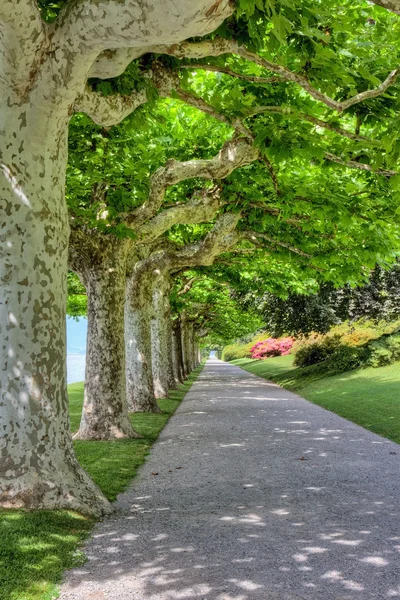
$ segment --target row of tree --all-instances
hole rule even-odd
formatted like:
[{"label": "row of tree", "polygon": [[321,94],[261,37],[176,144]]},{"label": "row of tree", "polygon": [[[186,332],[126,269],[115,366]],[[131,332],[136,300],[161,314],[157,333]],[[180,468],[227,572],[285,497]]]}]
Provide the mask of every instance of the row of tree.
[{"label": "row of tree", "polygon": [[317,2],[241,0],[235,4],[227,0],[158,0],[145,9],[134,0],[110,0],[106,3],[1,0],[1,148],[0,152],[1,252],[1,421],[0,505],[34,508],[72,508],[93,515],[109,510],[108,504],[75,459],[69,428],[65,364],[65,319],[67,266],[80,275],[87,292],[89,325],[85,404],[78,438],[105,438],[134,435],[127,419],[128,409],[156,410],[154,394],[165,394],[181,361],[171,359],[181,338],[186,372],[195,346],[187,319],[183,319],[184,336],[173,335],[168,306],[171,278],[182,277],[187,269],[215,264],[219,281],[240,267],[240,259],[247,255],[275,275],[295,273],[298,282],[314,277],[340,284],[359,278],[361,266],[372,267],[378,259],[390,261],[399,247],[398,190],[396,123],[398,112],[398,18],[361,0],[357,5],[341,0],[327,10]]}]

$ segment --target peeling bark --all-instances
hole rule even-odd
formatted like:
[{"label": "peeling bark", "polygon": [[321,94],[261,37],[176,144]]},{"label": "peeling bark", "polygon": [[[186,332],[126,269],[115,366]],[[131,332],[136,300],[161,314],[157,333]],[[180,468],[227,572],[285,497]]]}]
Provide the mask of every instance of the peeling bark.
[{"label": "peeling bark", "polygon": [[177,385],[184,382],[184,370],[182,352],[182,339],[181,326],[180,319],[176,319],[172,325],[172,363],[173,373],[174,379]]},{"label": "peeling bark", "polygon": [[83,440],[105,440],[140,437],[133,429],[129,419],[126,391],[124,321],[125,284],[126,276],[126,254],[130,240],[119,240],[109,236],[96,236],[94,232],[73,231],[70,241],[70,264],[80,276],[86,288],[88,300],[88,325],[84,401],[80,426],[73,438]]},{"label": "peeling bark", "polygon": [[101,52],[112,49],[137,47],[139,56],[155,45],[176,44],[189,37],[203,35],[213,31],[232,11],[231,2],[224,0],[213,10],[215,0],[153,0],[144,6],[134,0],[110,0],[106,2],[79,0],[68,2],[56,23],[50,26],[43,23],[36,1],[3,0],[0,7],[0,216],[1,220],[0,249],[0,343],[1,347],[0,384],[1,453],[0,468],[0,506],[32,508],[70,508],[86,514],[99,515],[109,510],[109,503],[75,460],[69,428],[66,381],[65,319],[68,225],[65,191],[68,121],[77,98],[83,93],[90,70]]},{"label": "peeling bark", "polygon": [[88,514],[98,515],[108,510],[108,502],[76,461],[70,436],[66,384],[66,339],[65,324],[67,253],[69,226],[64,194],[65,171],[67,148],[67,119],[56,119],[52,113],[45,115],[26,105],[22,109],[10,108],[8,114],[8,135],[3,129],[0,156],[0,291],[0,342],[1,346],[0,407],[1,452],[0,469],[0,506],[34,508],[69,508]]},{"label": "peeling bark", "polygon": [[152,363],[152,368],[154,388],[154,393],[156,398],[167,398],[169,389],[169,358],[168,354],[169,350],[168,338],[169,332],[168,326],[169,312],[169,296],[170,284],[166,275],[162,273],[155,273],[153,284],[153,315],[151,325]]},{"label": "peeling bark", "polygon": [[137,264],[127,279],[126,288],[125,319],[126,365],[128,403],[129,409],[133,412],[161,412],[156,402],[153,385],[151,335],[151,322],[153,311],[152,307],[153,277],[151,269],[141,268],[143,261]]}]

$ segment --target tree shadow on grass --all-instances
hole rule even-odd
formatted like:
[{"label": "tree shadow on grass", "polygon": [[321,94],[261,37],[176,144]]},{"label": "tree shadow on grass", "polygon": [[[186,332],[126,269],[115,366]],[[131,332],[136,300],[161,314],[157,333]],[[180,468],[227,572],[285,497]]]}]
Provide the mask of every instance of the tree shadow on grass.
[{"label": "tree shadow on grass", "polygon": [[[19,510],[0,511],[0,600],[51,600],[55,597],[57,584],[60,580],[64,571],[80,564],[85,560],[83,553],[77,549],[91,531],[94,524],[93,520],[69,511],[43,511],[27,512]],[[168,399],[158,401],[163,414],[136,413],[131,415],[133,426],[144,437],[140,439],[109,441],[75,441],[74,446],[77,458],[110,501],[115,500],[118,494],[125,490],[131,482],[163,427],[174,412],[198,375],[199,369],[178,389],[171,392]],[[83,383],[70,385],[70,413],[72,430],[78,429],[83,398]]]},{"label": "tree shadow on grass", "polygon": [[83,563],[82,553],[77,552],[77,547],[85,539],[92,529],[94,521],[68,511],[44,511],[34,512],[12,511],[0,512],[0,600],[51,600],[55,591],[55,584],[60,581],[64,570]]}]

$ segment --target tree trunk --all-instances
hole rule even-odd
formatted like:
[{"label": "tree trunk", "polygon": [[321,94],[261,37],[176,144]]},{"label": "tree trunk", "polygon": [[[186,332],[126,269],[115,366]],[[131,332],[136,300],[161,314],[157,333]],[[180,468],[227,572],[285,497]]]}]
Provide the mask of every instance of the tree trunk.
[{"label": "tree trunk", "polygon": [[191,373],[194,369],[194,329],[193,324],[189,322],[188,325],[188,332],[187,336],[188,342],[188,359],[189,373]]},{"label": "tree trunk", "polygon": [[108,502],[78,463],[73,452],[69,421],[66,382],[66,289],[67,255],[69,226],[64,193],[65,171],[67,159],[67,115],[56,119],[45,104],[40,111],[30,104],[12,103],[2,106],[3,128],[3,141],[0,153],[0,204],[1,208],[0,259],[0,342],[2,350],[0,369],[0,416],[2,437],[0,445],[0,507],[31,508],[68,508],[87,514],[98,515],[109,510]]},{"label": "tree trunk", "polygon": [[152,271],[141,272],[135,268],[127,279],[126,289],[125,318],[126,364],[127,386],[128,405],[130,410],[134,412],[161,412],[156,402],[153,386],[151,340],[152,296]]},{"label": "tree trunk", "polygon": [[167,346],[167,380],[169,389],[177,389],[178,384],[175,378],[174,370],[173,341],[173,333],[171,316],[170,311],[170,306],[169,297],[167,297],[166,302],[166,312]]},{"label": "tree trunk", "polygon": [[182,351],[183,373],[186,379],[190,373],[190,360],[189,337],[189,325],[186,319],[185,315],[183,310],[181,322],[181,341]]},{"label": "tree trunk", "polygon": [[167,398],[169,389],[168,374],[168,328],[167,321],[168,317],[167,304],[169,305],[169,300],[168,296],[169,290],[169,283],[167,277],[162,274],[154,278],[153,285],[153,315],[151,323],[152,364],[152,368],[154,389],[154,394],[156,398]]},{"label": "tree trunk", "polygon": [[124,323],[124,313],[126,270],[126,242],[114,239],[110,235],[108,239],[102,239],[99,247],[82,274],[88,297],[88,322],[84,402],[80,426],[73,438],[82,440],[104,440],[141,437],[133,429],[129,420],[126,390]]},{"label": "tree trunk", "polygon": [[196,340],[194,327],[192,325],[191,332],[191,337],[192,357],[192,366],[194,370],[198,365],[197,362],[197,344]]},{"label": "tree trunk", "polygon": [[179,317],[172,325],[172,351],[173,359],[172,361],[174,378],[177,385],[184,382],[184,371],[182,351],[182,340],[181,325]]}]

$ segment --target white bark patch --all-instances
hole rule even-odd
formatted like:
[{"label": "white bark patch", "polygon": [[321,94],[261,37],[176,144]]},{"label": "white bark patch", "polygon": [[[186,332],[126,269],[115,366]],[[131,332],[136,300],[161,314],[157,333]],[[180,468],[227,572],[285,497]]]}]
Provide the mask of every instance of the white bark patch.
[{"label": "white bark patch", "polygon": [[[64,193],[66,154],[66,121],[46,119],[46,128],[41,122],[42,116],[25,104],[22,108],[8,109],[7,133],[2,130],[0,185],[0,329],[1,362],[0,367],[0,505],[31,508],[70,508],[89,514],[100,514],[108,509],[108,502],[76,461],[70,436],[66,384],[66,351],[65,328],[67,250],[69,228]],[[39,153],[36,144],[38,133],[42,136],[43,149]]]},{"label": "white bark patch", "polygon": [[[126,253],[129,246],[129,240],[121,240],[108,236],[95,236],[92,231],[85,234],[72,235],[70,240],[70,255],[72,262],[85,284],[88,298],[88,324],[84,403],[79,431],[74,435],[74,439],[103,440],[140,437],[133,429],[129,419],[126,391],[124,322],[125,283],[126,275]],[[78,246],[75,251],[71,247],[74,242]]]},{"label": "white bark patch", "polygon": [[167,398],[169,389],[168,368],[169,370],[169,358],[168,354],[169,350],[168,338],[169,332],[168,324],[169,314],[169,300],[168,296],[169,290],[169,283],[165,275],[155,272],[153,284],[153,315],[151,323],[152,363],[152,368],[154,387],[154,393],[156,398]]},{"label": "white bark patch", "polygon": [[125,312],[126,369],[128,402],[129,408],[132,412],[160,412],[154,396],[152,368],[151,335],[152,301],[152,275],[151,270],[139,273],[135,271],[127,278]]}]

